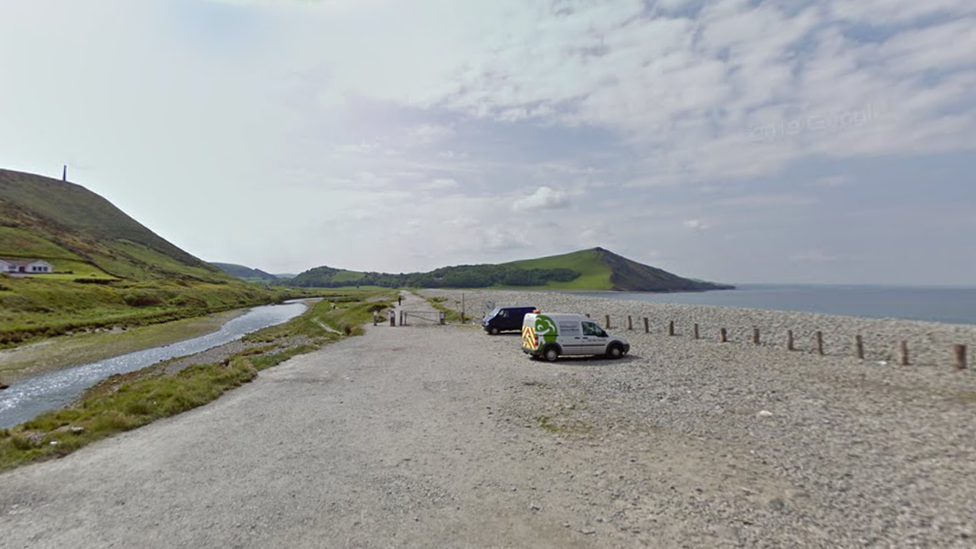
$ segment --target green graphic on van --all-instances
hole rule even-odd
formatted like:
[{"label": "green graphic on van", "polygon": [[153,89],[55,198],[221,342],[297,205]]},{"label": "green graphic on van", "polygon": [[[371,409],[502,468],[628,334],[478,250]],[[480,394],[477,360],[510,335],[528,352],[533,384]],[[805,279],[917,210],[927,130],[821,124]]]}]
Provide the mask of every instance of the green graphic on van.
[{"label": "green graphic on van", "polygon": [[535,322],[535,329],[536,337],[545,343],[552,343],[556,341],[558,334],[557,326],[551,318],[543,315],[537,315]]},{"label": "green graphic on van", "polygon": [[524,348],[534,350],[540,348],[541,344],[552,343],[556,341],[558,335],[556,325],[551,318],[541,315],[537,315],[531,325],[524,325],[522,329],[522,344]]}]

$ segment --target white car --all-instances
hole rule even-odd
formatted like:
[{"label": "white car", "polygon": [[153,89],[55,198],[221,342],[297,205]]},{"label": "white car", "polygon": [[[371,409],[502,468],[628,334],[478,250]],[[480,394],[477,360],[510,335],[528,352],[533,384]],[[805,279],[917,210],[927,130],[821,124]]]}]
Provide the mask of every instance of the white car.
[{"label": "white car", "polygon": [[559,313],[547,314],[536,312],[524,315],[522,329],[522,351],[532,356],[544,358],[550,362],[554,362],[561,356],[571,356],[602,355],[616,359],[621,358],[629,352],[631,346],[626,340],[609,334],[596,323],[584,315]]}]

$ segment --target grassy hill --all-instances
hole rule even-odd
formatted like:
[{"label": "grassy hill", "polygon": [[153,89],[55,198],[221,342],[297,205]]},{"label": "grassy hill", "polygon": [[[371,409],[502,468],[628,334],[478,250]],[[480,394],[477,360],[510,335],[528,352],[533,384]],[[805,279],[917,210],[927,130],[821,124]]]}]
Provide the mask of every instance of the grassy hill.
[{"label": "grassy hill", "polygon": [[234,280],[221,271],[166,241],[127,215],[105,199],[81,186],[41,176],[0,169],[0,256],[46,259],[53,263],[56,270],[63,271],[59,263],[63,261],[81,261],[115,278],[139,280],[172,279],[218,283],[224,283]]},{"label": "grassy hill", "polygon": [[230,275],[244,280],[253,281],[266,281],[270,282],[279,280],[277,276],[266,272],[259,269],[251,268],[241,265],[227,263],[213,262],[209,263]]},{"label": "grassy hill", "polygon": [[683,278],[663,270],[635,262],[600,247],[566,254],[494,265],[465,265],[441,268],[425,273],[393,274],[349,271],[330,267],[318,267],[300,274],[289,282],[294,285],[309,287],[335,287],[353,284],[387,287],[425,287],[468,288],[515,287],[584,290],[646,291],[653,292],[702,291],[731,288],[727,286]]},{"label": "grassy hill", "polygon": [[527,269],[546,269],[559,267],[571,269],[581,275],[577,278],[569,282],[554,281],[547,283],[547,287],[556,289],[666,292],[686,292],[731,289],[732,286],[684,278],[661,269],[636,262],[602,248],[599,247],[560,255],[513,262],[508,264]]},{"label": "grassy hill", "polygon": [[22,277],[0,276],[0,347],[13,345],[36,338],[98,328],[160,322],[274,301],[283,296],[250,285],[187,253],[154,233],[96,194],[78,185],[40,176],[0,169],[0,257],[45,260],[54,266],[55,273]]}]

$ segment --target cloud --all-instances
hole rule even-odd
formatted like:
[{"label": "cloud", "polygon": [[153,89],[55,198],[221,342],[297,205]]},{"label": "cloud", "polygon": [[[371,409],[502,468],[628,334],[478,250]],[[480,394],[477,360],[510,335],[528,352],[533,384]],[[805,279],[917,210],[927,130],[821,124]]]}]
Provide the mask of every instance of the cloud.
[{"label": "cloud", "polygon": [[817,202],[816,198],[800,194],[790,193],[757,193],[717,200],[715,204],[726,207],[751,208],[763,208],[797,206],[806,206],[814,204]]},{"label": "cloud", "polygon": [[443,190],[454,189],[459,186],[458,182],[452,178],[439,178],[424,184],[424,188],[431,190]]},{"label": "cloud", "polygon": [[408,142],[415,145],[424,145],[436,142],[444,139],[454,134],[455,130],[451,126],[439,125],[423,124],[410,129],[408,133]]},{"label": "cloud", "polygon": [[[54,0],[60,17],[51,19],[49,3],[0,2],[0,166],[57,175],[62,164],[98,166],[98,171],[68,171],[163,236],[198,256],[225,257],[267,269],[296,270],[320,260],[353,268],[408,270],[482,259],[481,250],[501,251],[525,244],[517,234],[485,233],[487,227],[546,220],[554,225],[532,224],[531,252],[557,252],[614,241],[614,250],[644,250],[648,233],[678,272],[696,271],[705,278],[779,277],[784,280],[816,276],[923,279],[964,276],[976,267],[950,250],[964,249],[972,218],[962,206],[976,201],[970,175],[976,135],[976,4],[970,0],[816,0],[797,2],[734,0],[587,0],[450,2],[443,0],[258,0],[190,2],[104,0]],[[820,261],[822,269],[809,269],[809,261],[834,255],[784,252],[812,235],[832,243],[854,235],[872,259],[845,271],[843,261]],[[867,195],[873,208],[916,214],[918,223],[890,225],[891,216],[858,216]],[[425,222],[405,236],[374,220],[402,218],[406,211]],[[551,208],[572,208],[575,230],[557,226],[563,216],[523,214]],[[727,261],[728,232],[734,230],[740,261]],[[320,239],[323,221],[343,239]],[[894,233],[915,246],[890,250]],[[944,230],[947,210],[954,212],[958,230]],[[268,210],[269,191],[289,207]],[[899,252],[927,258],[904,267]],[[687,242],[713,226],[717,237]],[[58,93],[70,81],[72,94]]]},{"label": "cloud", "polygon": [[711,227],[710,225],[699,219],[691,219],[683,221],[683,226],[686,228],[695,230],[700,231],[704,231],[710,229]]},{"label": "cloud", "polygon": [[536,210],[551,210],[564,208],[568,206],[570,202],[567,195],[559,191],[553,189],[547,186],[541,186],[533,194],[515,201],[512,208],[517,212]]},{"label": "cloud", "polygon": [[372,172],[366,171],[357,173],[357,179],[360,186],[367,188],[381,188],[385,187],[390,183],[390,179],[384,176],[378,175]]},{"label": "cloud", "polygon": [[854,260],[854,257],[842,255],[830,254],[818,249],[812,249],[797,253],[791,256],[791,260],[795,262],[810,263],[831,263]]},{"label": "cloud", "polygon": [[483,249],[490,251],[501,251],[525,248],[530,246],[530,242],[522,233],[497,227],[489,227],[483,234],[482,239]]},{"label": "cloud", "polygon": [[838,187],[843,186],[851,182],[853,178],[843,175],[834,175],[821,178],[815,181],[815,185],[826,187]]}]

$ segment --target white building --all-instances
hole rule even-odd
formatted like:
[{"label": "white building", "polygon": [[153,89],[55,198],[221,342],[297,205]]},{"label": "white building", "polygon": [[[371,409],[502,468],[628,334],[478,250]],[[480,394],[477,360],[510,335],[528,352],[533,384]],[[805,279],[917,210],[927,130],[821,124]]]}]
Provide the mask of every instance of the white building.
[{"label": "white building", "polygon": [[0,273],[11,274],[34,274],[49,273],[53,272],[53,265],[47,262],[40,260],[28,260],[5,258],[0,258]]}]

